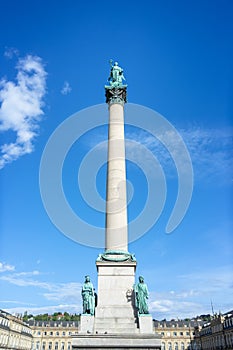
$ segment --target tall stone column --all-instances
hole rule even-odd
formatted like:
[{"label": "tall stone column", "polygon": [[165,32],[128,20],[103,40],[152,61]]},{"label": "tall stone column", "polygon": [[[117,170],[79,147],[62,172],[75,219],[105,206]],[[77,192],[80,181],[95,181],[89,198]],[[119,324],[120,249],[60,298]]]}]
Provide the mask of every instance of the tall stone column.
[{"label": "tall stone column", "polygon": [[135,288],[135,273],[137,264],[134,255],[128,252],[127,207],[126,184],[124,126],[124,105],[126,101],[126,92],[127,86],[122,83],[124,79],[123,73],[123,69],[119,67],[116,61],[113,66],[111,61],[111,70],[109,79],[110,84],[105,86],[106,98],[109,109],[108,161],[107,178],[106,221],[106,235],[105,250],[97,259],[96,263],[98,274],[98,301],[95,311],[95,315],[87,314],[81,316],[80,334],[72,339],[72,349],[95,350],[105,349],[154,350],[161,350],[160,340],[157,335],[153,334],[152,318],[150,314],[143,315],[139,315],[135,306],[135,292],[140,289]]},{"label": "tall stone column", "polygon": [[126,93],[127,85],[122,84],[121,68],[116,64],[112,67],[110,85],[105,86],[106,98],[106,103],[108,103],[109,111],[108,155],[107,180],[106,217],[106,225],[105,250],[103,254],[100,254],[96,262],[98,273],[98,304],[95,310],[95,315],[94,332],[103,333],[123,333],[126,328],[128,333],[135,333],[138,331],[137,326],[137,318],[135,313],[133,288],[135,281],[136,260],[133,255],[128,252],[127,206],[126,183],[125,147],[124,132],[124,105],[126,102]]},{"label": "tall stone column", "polygon": [[106,251],[116,251],[127,252],[128,250],[127,210],[126,179],[125,154],[124,127],[124,104],[126,101],[126,87],[119,88],[106,88],[106,101],[109,106],[109,122],[108,145],[108,157],[107,180],[106,216],[106,228],[105,247]]}]

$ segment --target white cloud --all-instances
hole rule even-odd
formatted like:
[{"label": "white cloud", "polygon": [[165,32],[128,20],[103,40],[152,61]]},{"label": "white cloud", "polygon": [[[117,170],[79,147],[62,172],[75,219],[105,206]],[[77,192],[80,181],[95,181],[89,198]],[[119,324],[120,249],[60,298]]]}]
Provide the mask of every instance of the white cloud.
[{"label": "white cloud", "polygon": [[38,275],[41,273],[37,270],[33,270],[35,271],[27,272],[23,272],[15,273],[14,276],[33,276]]},{"label": "white cloud", "polygon": [[2,79],[0,82],[0,100],[1,104],[0,111],[0,132],[5,132],[12,131],[16,133],[16,139],[12,142],[5,143],[0,148],[0,168],[3,168],[7,164],[17,159],[21,156],[32,152],[34,147],[33,142],[38,133],[39,122],[43,113],[42,109],[43,101],[42,101],[46,91],[46,73],[43,66],[42,61],[39,57],[27,55],[25,58],[19,59],[17,66],[18,74],[17,72],[16,83]]},{"label": "white cloud", "polygon": [[5,281],[18,286],[23,287],[29,287],[29,286],[33,287],[37,287],[46,289],[50,290],[52,287],[52,285],[48,282],[43,282],[35,280],[19,278],[19,276],[18,274],[14,274],[12,275],[4,276],[0,277],[1,280]]},{"label": "white cloud", "polygon": [[26,272],[14,273],[9,275],[1,276],[0,280],[13,284],[19,287],[33,287],[46,290],[46,292],[42,293],[45,299],[51,301],[56,301],[60,302],[65,301],[73,302],[75,301],[80,303],[81,297],[81,288],[82,284],[77,282],[59,283],[51,283],[51,282],[36,280],[31,277],[40,275],[39,271],[33,271],[31,272]]},{"label": "white cloud", "polygon": [[182,285],[183,284],[190,286],[194,286],[199,290],[202,295],[208,295],[210,296],[219,293],[221,296],[224,291],[225,297],[232,293],[233,285],[233,279],[232,266],[221,266],[223,267],[218,267],[212,270],[204,270],[182,275],[176,277],[180,279]]},{"label": "white cloud", "polygon": [[37,304],[32,304],[24,302],[23,302],[16,300],[0,300],[0,303],[12,304],[23,305],[30,306],[28,305],[32,306],[34,306]]},{"label": "white cloud", "polygon": [[9,48],[7,47],[4,53],[4,56],[9,59],[11,59],[15,56],[18,56],[19,54],[19,52],[16,48],[12,47]]},{"label": "white cloud", "polygon": [[[207,180],[208,185],[212,182],[216,186],[216,178],[222,181],[217,181],[218,185],[229,183],[232,179],[232,174],[233,162],[232,158],[233,148],[233,129],[212,129],[192,127],[185,129],[177,129],[185,144],[189,152],[194,170],[194,180]],[[144,168],[145,164],[148,166],[144,169],[148,169],[155,178],[158,174],[154,169],[154,159],[140,147],[136,147],[134,143],[126,141],[131,140],[143,145],[152,152],[154,156],[158,161],[165,173],[167,178],[177,178],[177,173],[175,165],[171,156],[166,147],[156,138],[142,129],[136,130],[130,126],[126,125],[125,128],[126,150],[126,159],[132,159],[136,164],[140,164]],[[176,133],[171,131],[159,136],[173,151],[179,161],[179,167],[184,173],[187,171],[185,160],[181,151],[181,143],[177,141]],[[107,141],[107,131],[99,128],[95,135],[91,134],[88,140],[88,146],[92,148],[104,141]],[[103,143],[97,150],[106,154],[107,148],[107,143]]]},{"label": "white cloud", "polygon": [[[150,299],[149,308],[154,318],[159,319],[181,318],[192,317],[203,314],[211,313],[211,299],[213,302],[215,311],[227,312],[232,309],[232,297],[233,281],[232,266],[223,266],[205,270],[204,261],[203,264],[203,269],[199,269],[198,271],[193,271],[187,274],[179,275],[175,275],[168,280],[173,289],[156,292],[150,291]],[[159,280],[162,286],[165,283],[161,280]]]},{"label": "white cloud", "polygon": [[63,303],[65,304],[48,305],[31,307],[30,305],[23,307],[4,308],[5,311],[10,313],[13,314],[23,314],[27,310],[28,314],[32,314],[34,315],[47,313],[52,314],[55,312],[68,312],[72,314],[76,313],[78,314],[82,312],[81,305],[82,304],[77,304]]},{"label": "white cloud", "polygon": [[[23,288],[35,288],[34,292],[37,297],[42,296],[43,298],[41,304],[46,304],[46,306],[35,306],[35,304],[27,303],[20,301],[3,301],[6,305],[5,310],[12,313],[22,313],[26,310],[30,313],[34,314],[51,312],[52,313],[56,311],[67,311],[73,313],[77,312],[81,312],[82,302],[81,293],[82,283],[76,282],[60,283],[50,282],[40,280],[42,275],[39,271],[35,270],[34,271],[11,273],[0,277],[0,280]],[[18,306],[9,309],[7,304],[11,304],[14,303]],[[47,305],[52,302],[55,302],[55,305]],[[35,276],[38,276],[38,279],[35,279]]]},{"label": "white cloud", "polygon": [[66,95],[70,93],[72,89],[69,83],[70,82],[65,81],[63,86],[61,90],[61,94]]},{"label": "white cloud", "polygon": [[15,269],[15,267],[9,264],[3,263],[5,262],[0,262],[0,272],[10,271],[14,271]]},{"label": "white cloud", "polygon": [[[228,175],[228,180],[232,172],[232,158],[233,146],[232,137],[233,133],[231,129],[224,130],[218,129],[203,129],[194,127],[192,128],[178,130],[184,141],[190,154],[194,169],[195,178],[203,179],[204,178],[208,179],[208,183],[213,178],[220,177],[226,181],[226,175]],[[143,144],[152,151],[155,156],[159,161],[161,165],[166,171],[167,174],[172,176],[177,176],[175,168],[171,156],[165,147],[155,138],[153,136],[142,130],[136,132],[126,128],[126,138],[130,139]],[[179,155],[180,161],[185,171],[185,163],[182,158],[182,153],[177,142],[176,134],[170,131],[169,134],[165,134],[158,136],[162,139],[172,148],[174,153]],[[137,156],[141,162],[149,162],[145,157],[145,152],[139,150],[135,150],[135,147],[130,147],[130,144],[126,144],[126,155],[135,151]]]},{"label": "white cloud", "polygon": [[63,300],[70,301],[75,301],[80,300],[81,290],[81,284],[76,282],[71,282],[69,283],[62,283],[55,285],[52,286],[52,288],[49,293],[43,293],[44,297],[48,300],[59,301]]},{"label": "white cloud", "polygon": [[175,300],[169,299],[158,299],[160,300],[152,301],[149,306],[149,308],[151,313],[153,313],[156,319],[161,319],[165,318],[169,320],[169,319],[173,319],[177,318],[182,319],[186,318],[190,318],[203,313],[203,305],[200,303],[188,301]]}]

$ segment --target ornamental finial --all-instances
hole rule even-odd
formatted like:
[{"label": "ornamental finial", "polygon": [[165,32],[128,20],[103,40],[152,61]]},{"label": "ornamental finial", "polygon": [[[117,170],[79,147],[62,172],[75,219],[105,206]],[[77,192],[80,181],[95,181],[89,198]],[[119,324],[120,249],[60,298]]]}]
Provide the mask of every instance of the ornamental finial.
[{"label": "ornamental finial", "polygon": [[124,105],[127,101],[126,94],[127,96],[127,85],[122,82],[125,78],[123,74],[123,70],[120,66],[119,68],[118,61],[113,64],[113,60],[111,58],[109,62],[111,68],[110,75],[108,79],[109,85],[105,85],[105,90],[106,102],[110,105],[116,103]]}]

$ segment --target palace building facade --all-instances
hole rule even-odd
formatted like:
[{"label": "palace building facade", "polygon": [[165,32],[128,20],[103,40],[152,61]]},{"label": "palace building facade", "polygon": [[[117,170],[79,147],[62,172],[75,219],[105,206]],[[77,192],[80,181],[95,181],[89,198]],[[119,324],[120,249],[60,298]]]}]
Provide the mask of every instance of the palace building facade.
[{"label": "palace building facade", "polygon": [[233,310],[224,314],[215,315],[211,321],[206,323],[201,327],[195,327],[195,342],[197,349],[210,350],[215,350],[226,349],[233,350]]},{"label": "palace building facade", "polygon": [[71,344],[72,340],[72,336],[77,335],[78,331],[79,321],[29,321],[28,323],[32,331],[33,336],[32,349],[35,350],[71,350],[72,348]]},{"label": "palace building facade", "polygon": [[[76,321],[39,321],[31,320],[26,323],[19,317],[14,316],[0,309],[0,349],[11,350],[72,350],[72,338],[79,335],[80,322]],[[219,349],[233,350],[233,311],[220,315],[215,315],[211,321],[206,323],[202,321],[154,321],[154,332],[161,336],[161,350],[221,350]]]},{"label": "palace building facade", "polygon": [[33,336],[31,327],[24,322],[23,322],[21,318],[12,315],[0,309],[0,349],[12,349],[31,350],[32,346]]},{"label": "palace building facade", "polygon": [[203,322],[191,321],[154,321],[154,329],[161,337],[161,350],[183,350],[196,349],[193,347],[194,333],[195,326],[199,325]]}]

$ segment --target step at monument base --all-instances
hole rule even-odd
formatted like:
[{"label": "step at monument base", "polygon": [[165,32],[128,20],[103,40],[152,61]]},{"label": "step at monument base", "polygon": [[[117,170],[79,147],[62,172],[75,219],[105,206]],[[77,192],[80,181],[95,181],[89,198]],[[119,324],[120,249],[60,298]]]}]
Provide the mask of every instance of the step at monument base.
[{"label": "step at monument base", "polygon": [[102,349],[109,350],[135,350],[133,349],[142,350],[161,350],[161,340],[159,336],[155,334],[151,335],[127,334],[119,335],[115,334],[93,335],[81,335],[72,337],[72,350],[80,350],[78,349],[87,350],[93,349],[98,350]]}]

